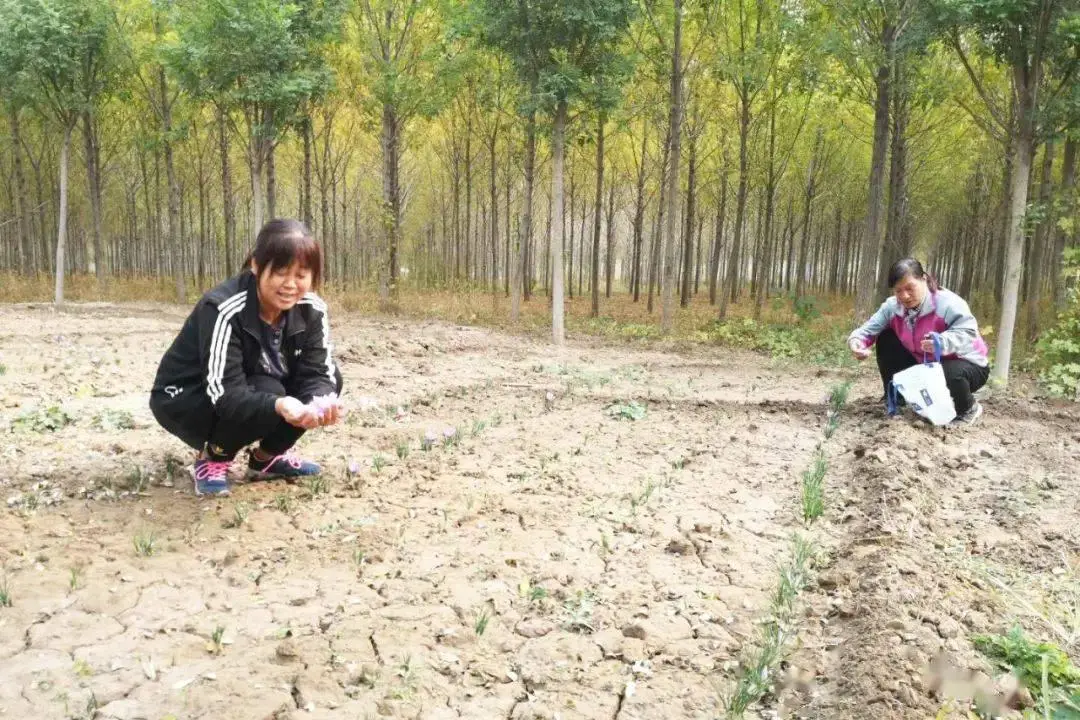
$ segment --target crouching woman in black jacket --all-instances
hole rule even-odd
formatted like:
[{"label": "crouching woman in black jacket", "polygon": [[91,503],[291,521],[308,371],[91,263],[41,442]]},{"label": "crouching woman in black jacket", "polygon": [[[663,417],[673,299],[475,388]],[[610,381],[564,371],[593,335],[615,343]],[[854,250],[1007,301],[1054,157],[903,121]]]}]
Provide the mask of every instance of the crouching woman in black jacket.
[{"label": "crouching woman in black jacket", "polygon": [[267,223],[261,230],[243,271],[203,295],[159,364],[149,405],[160,425],[199,452],[195,465],[195,494],[221,495],[229,493],[227,473],[237,452],[258,440],[260,444],[248,453],[248,476],[262,479],[319,474],[319,465],[297,457],[291,450],[306,429],[335,424],[344,412],[338,399],[343,379],[332,358],[326,303],[310,290],[319,286],[322,252],[303,222],[278,218]]}]

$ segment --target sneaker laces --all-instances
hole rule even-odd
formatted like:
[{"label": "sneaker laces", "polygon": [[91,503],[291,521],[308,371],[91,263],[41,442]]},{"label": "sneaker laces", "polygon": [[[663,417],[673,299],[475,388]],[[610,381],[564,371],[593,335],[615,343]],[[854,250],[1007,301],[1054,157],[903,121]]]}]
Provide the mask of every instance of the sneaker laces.
[{"label": "sneaker laces", "polygon": [[195,478],[197,481],[224,482],[227,478],[228,472],[231,466],[231,461],[218,461],[205,459],[195,464]]},{"label": "sneaker laces", "polygon": [[294,449],[290,448],[281,454],[274,456],[263,465],[264,469],[268,469],[280,460],[284,461],[293,468],[298,470],[302,467],[303,461],[296,453]]}]

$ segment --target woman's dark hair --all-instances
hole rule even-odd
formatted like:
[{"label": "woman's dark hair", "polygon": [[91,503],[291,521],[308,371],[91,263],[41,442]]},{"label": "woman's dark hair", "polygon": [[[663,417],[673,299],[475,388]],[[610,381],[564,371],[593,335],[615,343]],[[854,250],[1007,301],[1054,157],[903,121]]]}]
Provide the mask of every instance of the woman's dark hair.
[{"label": "woman's dark hair", "polygon": [[257,236],[254,248],[243,264],[248,268],[253,260],[260,272],[272,271],[281,267],[288,267],[297,261],[301,267],[310,269],[312,276],[312,288],[318,288],[321,279],[322,259],[321,249],[304,223],[294,219],[272,219],[263,226]]},{"label": "woman's dark hair", "polygon": [[908,257],[895,262],[891,267],[888,274],[887,281],[889,287],[893,287],[905,278],[909,276],[926,281],[929,288],[932,292],[937,292],[940,288],[936,279],[931,273],[925,271],[920,261],[912,257]]}]

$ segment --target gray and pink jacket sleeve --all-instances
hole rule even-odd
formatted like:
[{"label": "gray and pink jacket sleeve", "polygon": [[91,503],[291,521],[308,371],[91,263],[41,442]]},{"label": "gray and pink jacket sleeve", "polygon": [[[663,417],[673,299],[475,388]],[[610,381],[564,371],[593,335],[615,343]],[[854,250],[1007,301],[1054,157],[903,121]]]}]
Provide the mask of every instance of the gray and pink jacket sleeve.
[{"label": "gray and pink jacket sleeve", "polygon": [[930,333],[935,332],[941,336],[943,358],[961,358],[982,367],[988,366],[988,346],[980,335],[977,321],[966,302],[950,290],[941,289],[928,294],[918,309],[907,310],[893,297],[888,298],[868,321],[849,335],[848,342],[857,341],[865,348],[872,346],[881,332],[888,328],[892,329],[905,347],[917,359],[922,359],[921,340]]}]

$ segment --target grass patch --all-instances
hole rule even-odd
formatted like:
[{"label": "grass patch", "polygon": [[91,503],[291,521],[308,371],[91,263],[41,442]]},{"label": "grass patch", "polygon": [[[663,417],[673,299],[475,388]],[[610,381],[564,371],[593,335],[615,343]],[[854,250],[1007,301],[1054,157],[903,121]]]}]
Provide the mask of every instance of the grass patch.
[{"label": "grass patch", "polygon": [[1021,627],[1015,626],[1005,635],[977,635],[972,638],[973,646],[1001,669],[1013,672],[1022,684],[1029,689],[1036,700],[1041,716],[1055,719],[1080,718],[1080,670],[1062,649],[1052,643],[1037,641],[1027,636]]},{"label": "grass patch", "polygon": [[10,582],[6,573],[0,577],[0,607],[12,607],[13,602]]}]

